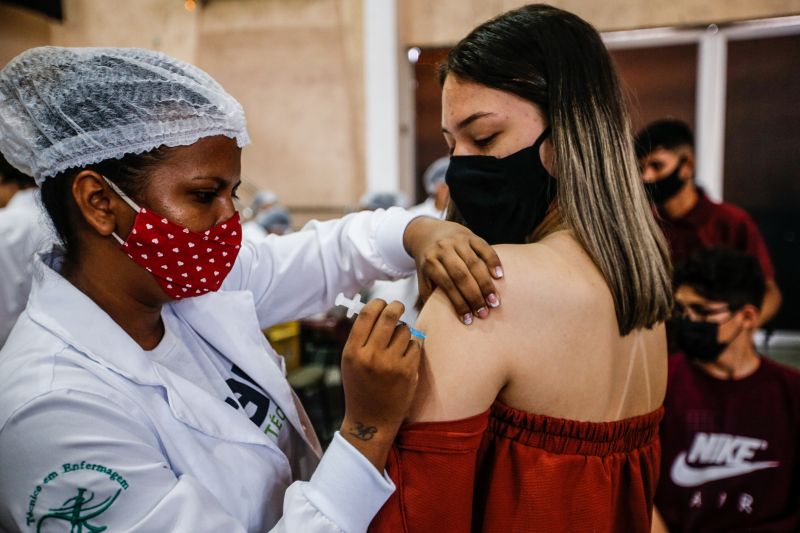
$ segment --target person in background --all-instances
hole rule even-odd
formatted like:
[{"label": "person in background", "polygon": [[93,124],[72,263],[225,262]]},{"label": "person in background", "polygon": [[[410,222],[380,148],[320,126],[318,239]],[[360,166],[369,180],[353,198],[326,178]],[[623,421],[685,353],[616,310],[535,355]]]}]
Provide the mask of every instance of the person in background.
[{"label": "person in background", "polygon": [[246,207],[242,211],[242,216],[247,222],[242,223],[243,238],[249,240],[261,238],[265,237],[268,233],[262,225],[258,221],[259,216],[268,211],[278,204],[279,200],[277,195],[272,190],[261,190],[256,193],[250,206]]},{"label": "person in background", "polygon": [[[30,200],[22,200],[25,196],[29,199],[33,197],[33,192],[36,188],[34,179],[20,172],[8,163],[1,153],[0,155],[0,209],[5,208],[10,204],[15,197],[22,202],[30,202]],[[19,195],[19,193],[23,193],[27,191],[28,194]]]},{"label": "person in background", "polygon": [[284,235],[293,232],[291,216],[287,208],[281,205],[276,205],[256,216],[256,222],[265,230],[267,234]]},{"label": "person in background", "polygon": [[441,157],[432,163],[426,170],[423,176],[423,184],[428,198],[423,202],[408,209],[413,213],[437,218],[442,218],[446,207],[449,201],[449,190],[445,180],[447,169],[449,165],[449,157]]},{"label": "person in background", "polygon": [[662,453],[660,478],[655,500],[657,509],[653,531],[754,531],[787,532],[800,530],[800,373],[763,357],[756,352],[751,339],[758,322],[765,289],[765,282],[757,259],[745,253],[722,248],[699,250],[674,271],[676,315],[673,322],[681,352],[670,358],[664,418],[660,428]]},{"label": "person in background", "polygon": [[271,207],[261,212],[252,220],[243,225],[243,238],[247,240],[260,239],[272,234],[279,235],[284,235],[292,232],[291,220],[291,216],[289,212],[284,206],[276,204]]},{"label": "person in background", "polygon": [[778,312],[781,302],[781,293],[775,279],[774,271],[767,247],[761,234],[750,215],[737,206],[723,202],[717,203],[710,200],[695,179],[695,167],[694,137],[688,125],[682,121],[667,119],[651,123],[637,134],[635,144],[645,186],[658,212],[658,220],[670,246],[673,263],[677,264],[699,249],[720,245],[726,246],[749,253],[758,258],[766,280],[766,291],[758,322],[759,327],[769,321]]},{"label": "person in background", "polygon": [[37,199],[38,190],[33,179],[17,170],[0,154],[0,234],[0,349],[5,342],[8,335],[27,301],[31,285],[34,255],[36,251],[53,241]]},{"label": "person in background", "polygon": [[399,207],[406,208],[409,202],[405,195],[399,192],[370,191],[361,196],[359,203],[359,209],[364,210],[388,209],[392,207]]},{"label": "person in background", "polygon": [[253,199],[250,208],[250,213],[251,218],[256,218],[261,212],[265,211],[278,204],[279,200],[278,195],[271,190],[264,189],[257,192]]}]

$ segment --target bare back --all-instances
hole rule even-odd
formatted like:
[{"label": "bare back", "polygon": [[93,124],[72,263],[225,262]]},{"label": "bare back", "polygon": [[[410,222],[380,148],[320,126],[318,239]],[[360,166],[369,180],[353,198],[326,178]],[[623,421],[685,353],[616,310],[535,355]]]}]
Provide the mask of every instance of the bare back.
[{"label": "bare back", "polygon": [[662,404],[666,383],[666,342],[663,324],[648,330],[637,330],[624,337],[620,337],[611,294],[600,272],[569,231],[557,231],[536,244],[497,247],[506,276],[498,285],[502,305],[487,318],[467,327],[458,321],[445,296],[437,291],[425,305],[417,325],[428,334],[417,396],[410,418],[416,421],[455,420],[483,412],[497,399],[510,406],[527,412],[582,421],[613,421],[651,412]]}]

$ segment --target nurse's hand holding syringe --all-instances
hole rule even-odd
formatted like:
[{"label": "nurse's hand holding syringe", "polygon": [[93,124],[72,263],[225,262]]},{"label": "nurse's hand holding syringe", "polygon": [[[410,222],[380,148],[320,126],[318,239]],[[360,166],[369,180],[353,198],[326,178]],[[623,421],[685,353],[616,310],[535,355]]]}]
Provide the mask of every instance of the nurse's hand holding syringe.
[{"label": "nurse's hand holding syringe", "polygon": [[374,300],[365,304],[357,300],[351,300],[340,295],[335,303],[348,307],[348,316],[359,313],[342,353],[342,375],[345,398],[345,415],[340,430],[343,437],[366,457],[379,471],[383,471],[389,451],[396,435],[409,410],[416,391],[423,335],[415,330],[418,336],[412,336],[411,329],[399,320],[404,311],[404,306],[399,302],[386,303],[382,300]]},{"label": "nurse's hand holding syringe", "polygon": [[[336,306],[339,306],[347,308],[346,317],[351,318],[355,315],[359,314],[366,304],[367,303],[361,301],[361,297],[358,293],[351,299],[346,297],[343,293],[339,293],[336,297],[335,302]],[[425,334],[402,321],[398,321],[397,326],[408,326],[412,337],[422,340],[426,338]]]}]

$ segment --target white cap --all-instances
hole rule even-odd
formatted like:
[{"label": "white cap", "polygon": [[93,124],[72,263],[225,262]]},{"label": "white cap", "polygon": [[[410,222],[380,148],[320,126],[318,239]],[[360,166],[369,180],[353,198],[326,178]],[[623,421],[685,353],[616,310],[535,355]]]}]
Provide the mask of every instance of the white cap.
[{"label": "white cap", "polygon": [[194,66],[155,51],[132,48],[81,48],[41,47],[28,50],[17,56],[0,71],[0,149],[10,163],[24,173],[33,176],[38,183],[71,168],[80,168],[107,160],[150,151],[161,146],[189,146],[204,137],[223,135],[236,140],[240,148],[249,143],[244,114],[240,104],[206,73]]}]

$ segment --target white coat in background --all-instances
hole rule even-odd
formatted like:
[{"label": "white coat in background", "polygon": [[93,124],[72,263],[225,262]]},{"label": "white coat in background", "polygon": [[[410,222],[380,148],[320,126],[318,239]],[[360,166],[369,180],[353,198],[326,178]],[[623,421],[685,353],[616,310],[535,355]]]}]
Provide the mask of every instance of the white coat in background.
[{"label": "white coat in background", "polygon": [[50,246],[54,241],[46,219],[46,215],[39,205],[37,188],[21,190],[15,194],[5,208],[0,209],[0,348],[1,348],[18,317],[24,308],[30,291],[34,257],[36,252]]},{"label": "white coat in background", "polygon": [[444,219],[444,211],[437,209],[435,197],[428,197],[425,201],[409,208],[407,210],[416,216],[426,216],[438,219]]},{"label": "white coat in background", "polygon": [[257,240],[261,239],[265,237],[269,234],[262,226],[255,221],[251,220],[242,224],[242,234],[243,240]]},{"label": "white coat in background", "polygon": [[59,256],[40,261],[30,300],[0,355],[0,531],[67,531],[79,525],[107,526],[109,531],[232,532],[363,532],[395,487],[338,434],[319,463],[320,447],[303,409],[287,383],[283,361],[268,344],[260,329],[329,309],[337,292],[352,294],[375,279],[407,276],[414,264],[402,247],[402,233],[413,216],[399,209],[357,213],[336,221],[310,223],[302,232],[245,243],[221,291],[169,304],[170,312],[251,377],[288,416],[294,440],[288,456],[243,413],[152,359],[97,305],[58,274]]}]

